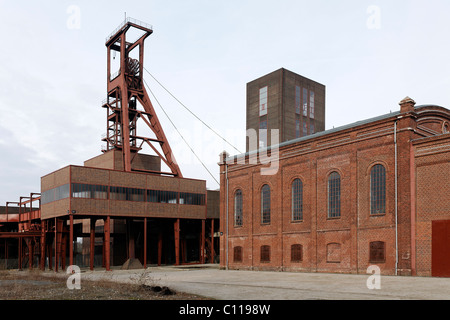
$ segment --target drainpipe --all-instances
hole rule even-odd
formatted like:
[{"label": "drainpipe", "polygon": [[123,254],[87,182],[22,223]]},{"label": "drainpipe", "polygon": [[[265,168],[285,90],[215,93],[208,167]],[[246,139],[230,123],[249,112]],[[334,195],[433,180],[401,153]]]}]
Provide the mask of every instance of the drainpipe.
[{"label": "drainpipe", "polygon": [[226,189],[226,211],[225,209],[226,215],[226,270],[228,270],[229,264],[229,237],[228,239],[229,231],[229,227],[228,218],[229,214],[228,205],[229,200],[228,191],[228,165],[225,161],[225,169]]},{"label": "drainpipe", "polygon": [[395,171],[394,175],[395,187],[395,244],[396,252],[395,271],[395,275],[398,275],[398,262],[399,258],[398,249],[398,181],[397,174],[398,170],[397,157],[398,150],[397,149],[397,121],[399,120],[395,120],[394,127],[394,135],[395,157],[395,167],[394,171]]}]

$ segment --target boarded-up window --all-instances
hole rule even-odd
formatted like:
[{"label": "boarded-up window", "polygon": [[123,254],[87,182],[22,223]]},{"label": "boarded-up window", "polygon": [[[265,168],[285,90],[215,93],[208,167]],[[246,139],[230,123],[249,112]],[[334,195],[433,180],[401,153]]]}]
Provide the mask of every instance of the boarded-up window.
[{"label": "boarded-up window", "polygon": [[294,244],[292,245],[291,246],[291,262],[301,262],[302,260],[302,245],[298,244]]},{"label": "boarded-up window", "polygon": [[264,262],[265,263],[270,262],[270,246],[266,245],[262,245],[260,251],[260,262]]},{"label": "boarded-up window", "polygon": [[384,263],[385,261],[385,242],[377,241],[370,243],[370,256],[369,261],[372,263]]},{"label": "boarded-up window", "polygon": [[341,260],[341,245],[338,243],[329,243],[327,246],[327,262],[335,263],[339,263]]},{"label": "boarded-up window", "polygon": [[234,257],[233,261],[236,262],[242,262],[242,247],[240,246],[236,246],[238,247],[234,247]]}]

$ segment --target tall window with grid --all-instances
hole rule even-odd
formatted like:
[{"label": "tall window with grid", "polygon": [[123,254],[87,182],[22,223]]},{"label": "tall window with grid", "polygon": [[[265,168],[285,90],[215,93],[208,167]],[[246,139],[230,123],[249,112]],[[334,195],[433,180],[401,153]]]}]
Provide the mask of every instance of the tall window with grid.
[{"label": "tall window with grid", "polygon": [[340,202],[341,194],[341,178],[338,172],[332,172],[328,178],[328,218],[339,218],[341,215],[341,200]]},{"label": "tall window with grid", "polygon": [[234,221],[235,226],[242,226],[243,224],[243,201],[242,192],[240,189],[235,192],[234,201]]},{"label": "tall window with grid", "polygon": [[271,205],[270,203],[271,201],[270,196],[271,198],[271,193],[269,185],[268,186],[267,184],[262,187],[261,192],[261,220],[263,224],[270,224],[271,218],[270,213]]},{"label": "tall window with grid", "polygon": [[371,170],[371,176],[370,174],[371,180],[370,195],[371,203],[371,214],[378,214],[385,213],[386,207],[386,170],[383,165],[377,164]]},{"label": "tall window with grid", "polygon": [[303,116],[306,117],[308,116],[308,90],[305,88],[303,88]]},{"label": "tall window with grid", "polygon": [[265,116],[260,117],[259,130],[259,147],[262,148],[267,147],[268,145],[268,136],[267,132],[268,130],[267,115],[263,115]]},{"label": "tall window with grid", "polygon": [[292,184],[292,221],[299,221],[303,220],[303,185],[301,180],[299,179],[295,179]]},{"label": "tall window with grid", "polygon": [[295,100],[296,114],[301,114],[301,88],[299,86],[295,86]]},{"label": "tall window with grid", "polygon": [[310,118],[313,119],[314,119],[315,115],[315,93],[312,91],[310,91]]}]

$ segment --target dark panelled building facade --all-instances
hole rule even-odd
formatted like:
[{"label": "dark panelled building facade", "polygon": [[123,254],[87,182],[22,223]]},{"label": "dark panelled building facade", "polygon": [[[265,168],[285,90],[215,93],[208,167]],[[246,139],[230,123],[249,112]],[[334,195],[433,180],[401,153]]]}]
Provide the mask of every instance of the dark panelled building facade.
[{"label": "dark panelled building facade", "polygon": [[[257,137],[257,144],[247,143],[247,152],[252,151],[260,147],[266,147],[272,145],[270,130],[275,129],[279,129],[279,141],[283,142],[325,130],[325,86],[321,84],[283,68],[280,69],[253,81],[247,84],[247,102],[246,125],[247,130],[254,129]],[[267,130],[267,134],[263,130]]]},{"label": "dark panelled building facade", "polygon": [[[220,162],[221,184],[221,267],[233,269],[278,270],[311,272],[366,273],[369,266],[377,265],[384,275],[450,276],[450,230],[450,110],[436,105],[417,105],[408,97],[400,102],[400,110],[373,118],[326,131],[315,132],[289,140],[286,131],[277,149],[272,148],[272,161],[278,161],[277,170],[272,175],[263,174],[261,169],[270,165],[257,163],[258,153],[254,151],[232,157],[223,152]],[[294,117],[292,113],[279,116],[284,129],[288,128],[286,118]],[[271,92],[271,83],[258,82],[259,86]],[[270,112],[271,94],[266,102]],[[248,118],[247,123],[259,121]],[[295,96],[295,89],[291,87],[291,94]],[[291,136],[296,132],[291,127]]]}]

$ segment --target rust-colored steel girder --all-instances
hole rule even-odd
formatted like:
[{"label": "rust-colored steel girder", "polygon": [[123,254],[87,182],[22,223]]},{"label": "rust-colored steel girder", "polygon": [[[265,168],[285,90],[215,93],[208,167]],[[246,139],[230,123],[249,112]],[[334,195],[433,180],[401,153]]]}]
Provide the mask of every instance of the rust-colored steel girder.
[{"label": "rust-colored steel girder", "polygon": [[[129,172],[133,171],[132,162],[136,153],[140,151],[144,142],[148,144],[168,167],[171,172],[154,172],[160,174],[166,174],[178,177],[182,177],[181,171],[176,161],[166,136],[156,114],[155,110],[145,89],[143,80],[144,44],[145,39],[153,33],[152,26],[134,19],[128,18],[106,39],[107,55],[107,98],[103,105],[107,110],[107,132],[104,140],[107,144],[105,152],[114,149],[118,149],[122,151],[125,171]],[[137,136],[137,122],[140,118],[152,131],[156,138]],[[117,54],[119,62],[114,71],[112,66]],[[137,40],[129,41],[130,35],[137,35]],[[138,110],[138,105],[142,106],[143,110]],[[142,141],[138,146],[137,140]]]}]

